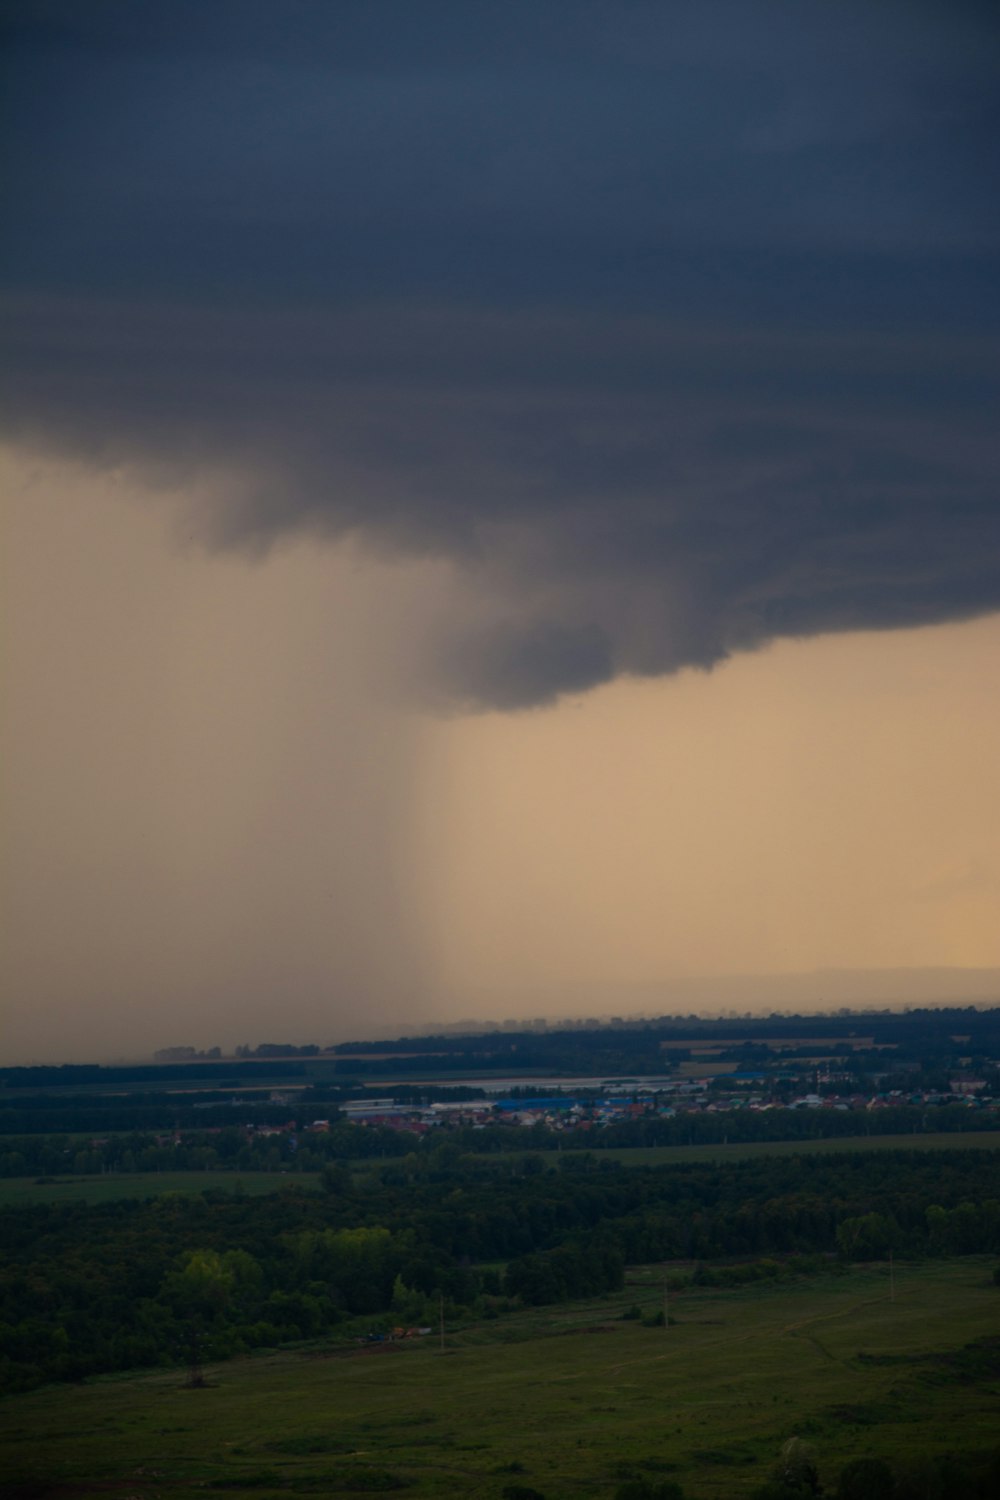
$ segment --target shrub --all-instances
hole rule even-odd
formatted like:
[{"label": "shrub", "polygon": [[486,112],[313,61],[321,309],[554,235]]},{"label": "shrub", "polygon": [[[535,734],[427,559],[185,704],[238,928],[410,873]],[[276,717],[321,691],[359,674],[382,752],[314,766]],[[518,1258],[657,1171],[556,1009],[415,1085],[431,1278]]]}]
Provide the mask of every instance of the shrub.
[{"label": "shrub", "polygon": [[895,1490],[895,1482],[891,1468],[883,1460],[875,1458],[860,1458],[847,1464],[841,1472],[836,1493],[837,1500],[892,1500]]}]

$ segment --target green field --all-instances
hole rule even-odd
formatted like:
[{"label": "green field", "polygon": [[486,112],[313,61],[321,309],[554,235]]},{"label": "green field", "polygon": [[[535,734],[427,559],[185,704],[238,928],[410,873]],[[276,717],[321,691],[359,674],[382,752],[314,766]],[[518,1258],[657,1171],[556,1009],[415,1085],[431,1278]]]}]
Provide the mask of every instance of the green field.
[{"label": "green field", "polygon": [[[627,1166],[651,1166],[674,1162],[736,1161],[753,1157],[884,1150],[921,1150],[983,1149],[1000,1150],[1000,1131],[978,1131],[883,1135],[864,1135],[792,1141],[746,1142],[684,1146],[635,1147],[603,1149],[596,1140],[593,1153],[598,1161],[608,1158],[614,1159]],[[538,1152],[547,1161],[555,1165],[563,1154],[557,1150]]]},{"label": "green field", "polygon": [[76,1176],[47,1181],[19,1178],[0,1179],[0,1206],[32,1202],[104,1202],[130,1198],[149,1198],[164,1193],[198,1193],[212,1189],[256,1195],[273,1192],[292,1185],[307,1188],[317,1188],[320,1174],[312,1173],[194,1171],[166,1173],[111,1173],[100,1176]]},{"label": "green field", "polygon": [[523,1314],[449,1331],[443,1354],[436,1335],[402,1345],[311,1348],[211,1367],[206,1389],[187,1389],[185,1371],[157,1372],[44,1389],[4,1400],[0,1464],[11,1498],[58,1500],[113,1494],[138,1500],[200,1500],[213,1492],[264,1500],[295,1494],[335,1496],[405,1487],[422,1500],[501,1500],[505,1485],[527,1485],[551,1500],[609,1500],[628,1473],[674,1477],[694,1500],[737,1500],[762,1482],[783,1441],[796,1434],[810,1441],[828,1490],[849,1458],[987,1449],[1000,1437],[1000,1367],[983,1354],[957,1362],[946,1356],[984,1335],[1000,1335],[1000,1291],[992,1284],[992,1260],[971,1258],[896,1267],[894,1301],[884,1265],[732,1290],[689,1290],[671,1298],[672,1327],[647,1328],[620,1315],[635,1300],[651,1311],[660,1305],[659,1270],[635,1271],[618,1297]]},{"label": "green field", "polygon": [[[0,1178],[0,1206],[32,1202],[101,1202],[127,1198],[147,1198],[169,1192],[197,1193],[213,1189],[257,1195],[294,1187],[315,1189],[320,1185],[318,1173],[197,1171],[135,1174],[114,1173],[98,1176],[73,1176],[46,1181],[24,1178]],[[798,1141],[601,1149],[598,1137],[592,1153],[598,1161],[612,1159],[626,1166],[656,1166],[674,1162],[707,1162],[748,1159],[753,1157],[865,1151],[983,1149],[1000,1150],[1000,1131],[908,1135],[858,1136]],[[384,1165],[391,1166],[391,1160],[361,1159],[350,1163],[355,1173],[376,1172]],[[551,1165],[577,1153],[550,1150],[535,1153]],[[521,1155],[531,1147],[516,1147],[517,1135],[512,1131],[512,1154]]]}]

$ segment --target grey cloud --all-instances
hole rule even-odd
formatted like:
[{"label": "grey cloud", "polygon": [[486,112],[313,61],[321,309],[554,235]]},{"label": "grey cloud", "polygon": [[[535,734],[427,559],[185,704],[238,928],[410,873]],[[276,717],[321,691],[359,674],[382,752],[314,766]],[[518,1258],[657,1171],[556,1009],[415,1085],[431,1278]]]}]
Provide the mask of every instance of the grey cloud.
[{"label": "grey cloud", "polygon": [[192,523],[211,544],[262,548],[291,530],[357,537],[378,549],[451,558],[463,581],[427,690],[473,705],[530,705],[625,674],[709,664],[779,635],[918,624],[1000,608],[996,414],[996,28],[975,8],[750,5],[657,7],[432,5],[415,7],[301,6],[279,27],[272,5],[74,7],[55,2],[9,6],[16,158],[6,262],[6,433],[103,464],[133,464],[170,485],[207,471],[225,477],[225,498]]},{"label": "grey cloud", "polygon": [[511,709],[534,705],[552,699],[554,683],[562,693],[588,689],[611,679],[615,674],[611,642],[599,625],[587,622],[567,626],[547,619],[518,624],[498,625],[470,632],[444,655],[445,682],[463,704],[481,708]]}]

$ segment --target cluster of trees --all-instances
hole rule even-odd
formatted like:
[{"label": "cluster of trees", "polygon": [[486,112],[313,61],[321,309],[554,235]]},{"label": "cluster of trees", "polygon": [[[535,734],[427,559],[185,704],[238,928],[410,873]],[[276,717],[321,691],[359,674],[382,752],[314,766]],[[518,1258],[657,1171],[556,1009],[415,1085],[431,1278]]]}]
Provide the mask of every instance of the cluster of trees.
[{"label": "cluster of trees", "polygon": [[901,1105],[863,1111],[814,1109],[752,1111],[744,1109],[715,1113],[683,1111],[669,1117],[651,1115],[610,1123],[595,1136],[594,1131],[559,1135],[564,1148],[609,1149],[630,1146],[658,1146],[831,1139],[862,1135],[918,1135],[931,1132],[961,1132],[1000,1129],[1000,1112],[971,1110],[967,1105],[956,1101],[930,1107]]},{"label": "cluster of trees", "polygon": [[[177,1140],[138,1130],[90,1140],[65,1134],[0,1137],[0,1177],[60,1178],[64,1176],[147,1172],[230,1171],[318,1172],[330,1161],[401,1156],[413,1149],[414,1138],[390,1129],[337,1123],[328,1131],[299,1136],[290,1133],[258,1134],[234,1127],[212,1131],[184,1131]],[[278,1124],[287,1120],[287,1107],[276,1111]]]},{"label": "cluster of trees", "polygon": [[[14,1066],[0,1069],[0,1097],[7,1101],[8,1091],[111,1089],[120,1091],[140,1085],[159,1087],[173,1083],[196,1088],[207,1079],[224,1079],[253,1086],[265,1072],[256,1063],[222,1060],[203,1062],[180,1062],[164,1064],[70,1064]],[[266,1067],[266,1078],[307,1079],[311,1076],[308,1062],[280,1060]]]},{"label": "cluster of trees", "polygon": [[0,1140],[14,1136],[67,1133],[100,1135],[110,1132],[160,1132],[182,1130],[190,1132],[234,1125],[281,1124],[288,1120],[289,1106],[271,1105],[269,1090],[243,1090],[237,1100],[228,1092],[207,1089],[183,1098],[164,1092],[135,1092],[120,1096],[70,1096],[46,1093],[0,1102]]},{"label": "cluster of trees", "polygon": [[568,1244],[546,1253],[523,1256],[510,1262],[503,1280],[503,1289],[508,1296],[519,1298],[524,1305],[545,1305],[619,1290],[623,1287],[625,1262],[621,1249],[615,1244],[613,1234],[597,1237],[586,1245]]},{"label": "cluster of trees", "polygon": [[1000,1492],[1000,1448],[974,1453],[926,1455],[911,1455],[892,1464],[878,1457],[855,1458],[842,1467],[834,1487],[823,1487],[815,1454],[809,1445],[794,1437],[785,1445],[769,1480],[751,1492],[750,1500],[809,1500],[824,1493],[834,1500],[958,1500],[994,1500]]},{"label": "cluster of trees", "polygon": [[[809,1500],[823,1494],[831,1500],[958,1500],[994,1500],[1000,1492],[1000,1447],[980,1453],[912,1456],[893,1465],[878,1457],[861,1457],[844,1464],[835,1483],[823,1486],[816,1458],[809,1445],[794,1437],[785,1445],[769,1479],[752,1491],[749,1500]],[[618,1486],[614,1500],[685,1500],[682,1486],[673,1480],[657,1481],[640,1475]],[[524,1491],[539,1500],[545,1500],[537,1491]]]},{"label": "cluster of trees", "polygon": [[939,1153],[862,1153],[625,1170],[608,1161],[547,1170],[537,1158],[468,1157],[442,1151],[431,1171],[398,1181],[354,1180],[342,1165],[327,1167],[325,1195],[289,1189],[254,1200],[219,1192],[102,1204],[50,1204],[0,1211],[0,1349],[0,1380],[9,1388],[188,1358],[193,1342],[210,1358],[327,1334],[350,1319],[429,1322],[443,1298],[449,1315],[495,1315],[507,1306],[564,1300],[618,1289],[625,1264],[678,1259],[701,1260],[706,1278],[713,1262],[802,1254],[869,1256],[892,1246],[901,1254],[1000,1253],[1000,1162],[993,1152],[950,1152],[945,1173]]}]

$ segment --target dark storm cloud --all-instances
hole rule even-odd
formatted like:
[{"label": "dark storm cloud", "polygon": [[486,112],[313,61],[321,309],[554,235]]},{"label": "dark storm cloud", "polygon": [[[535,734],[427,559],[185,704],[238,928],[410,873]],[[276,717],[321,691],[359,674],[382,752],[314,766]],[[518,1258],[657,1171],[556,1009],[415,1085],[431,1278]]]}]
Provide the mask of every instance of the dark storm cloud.
[{"label": "dark storm cloud", "polygon": [[997,33],[984,8],[773,4],[287,4],[38,4],[7,6],[11,229],[6,248],[8,429],[15,437],[110,464],[133,463],[176,484],[207,471],[227,476],[226,496],[201,523],[215,542],[260,546],[294,528],[360,536],[378,547],[453,557],[470,587],[437,660],[448,690],[462,701],[513,707],[629,673],[661,673],[783,636],[949,620],[1000,607],[1000,513],[996,493]]}]

